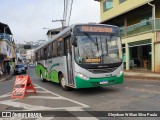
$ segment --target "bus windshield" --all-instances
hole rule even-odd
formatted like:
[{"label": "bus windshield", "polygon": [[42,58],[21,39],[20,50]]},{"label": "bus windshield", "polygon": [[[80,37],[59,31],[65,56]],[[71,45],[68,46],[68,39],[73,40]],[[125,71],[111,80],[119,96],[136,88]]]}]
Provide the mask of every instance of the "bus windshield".
[{"label": "bus windshield", "polygon": [[122,62],[122,50],[120,37],[111,35],[98,34],[94,34],[84,33],[85,34],[76,36],[77,41],[77,45],[75,48],[75,59],[78,64],[106,64]]}]

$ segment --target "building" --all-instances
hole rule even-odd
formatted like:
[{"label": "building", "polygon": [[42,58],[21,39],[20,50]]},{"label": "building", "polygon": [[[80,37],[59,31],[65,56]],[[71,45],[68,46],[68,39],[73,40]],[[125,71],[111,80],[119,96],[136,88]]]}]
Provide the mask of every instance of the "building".
[{"label": "building", "polygon": [[29,64],[30,63],[34,63],[34,49],[30,49],[32,50],[27,50],[26,53],[26,63]]},{"label": "building", "polygon": [[47,35],[49,40],[59,33],[64,29],[67,27],[65,26],[66,27],[61,28],[63,27],[59,28],[53,29],[48,30],[46,35]]},{"label": "building", "polygon": [[1,66],[3,71],[5,71],[5,68],[6,62],[9,62],[11,66],[11,69],[14,67],[16,58],[15,45],[13,38],[12,32],[11,31],[8,25],[3,23],[0,23],[0,66]]},{"label": "building", "polygon": [[30,41],[26,42],[23,44],[16,44],[17,54],[17,64],[22,64],[31,63],[29,62],[33,63],[35,61],[33,60],[34,58],[33,54],[31,57],[31,53],[34,53],[29,51],[32,51],[39,46],[45,43],[47,41],[45,40],[39,40],[37,41],[33,42],[35,41]]},{"label": "building", "polygon": [[99,2],[100,4],[100,12],[101,22],[99,23],[106,24],[110,24],[114,25],[119,26],[120,30],[120,34],[122,39],[123,53],[124,68],[127,70],[149,70],[153,72],[160,72],[160,19],[160,0],[94,0]]}]

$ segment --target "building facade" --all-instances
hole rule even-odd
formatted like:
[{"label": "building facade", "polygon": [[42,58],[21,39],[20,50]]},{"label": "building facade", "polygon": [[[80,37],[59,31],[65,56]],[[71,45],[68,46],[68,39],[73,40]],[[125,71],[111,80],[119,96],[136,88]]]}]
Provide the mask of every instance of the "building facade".
[{"label": "building facade", "polygon": [[127,70],[149,70],[153,72],[157,72],[160,73],[160,0],[94,0],[99,2],[100,4],[100,12],[101,22],[99,23],[106,24],[110,24],[114,25],[119,26],[120,30],[120,34],[122,39],[123,52],[123,56],[124,68]]},{"label": "building facade", "polygon": [[34,49],[29,49],[31,50],[27,50],[26,53],[26,63],[29,64],[31,63],[32,65],[34,62]]},{"label": "building facade", "polygon": [[66,26],[62,27],[64,28],[60,28],[50,29],[48,30],[46,35],[48,36],[48,40],[50,40],[56,35],[62,31],[62,30],[66,28]]},{"label": "building facade", "polygon": [[2,71],[5,71],[5,66],[7,62],[9,62],[11,67],[12,70],[15,64],[16,57],[15,44],[13,38],[13,36],[10,29],[8,25],[3,23],[0,23],[0,65],[2,69]]}]

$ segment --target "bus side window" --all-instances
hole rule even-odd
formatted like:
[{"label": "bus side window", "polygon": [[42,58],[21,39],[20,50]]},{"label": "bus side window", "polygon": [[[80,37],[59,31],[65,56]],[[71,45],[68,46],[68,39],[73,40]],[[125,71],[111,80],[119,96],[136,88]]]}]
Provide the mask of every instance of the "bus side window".
[{"label": "bus side window", "polygon": [[38,61],[40,61],[40,49],[38,52]]},{"label": "bus side window", "polygon": [[68,38],[65,38],[65,53],[68,54],[66,53],[71,53],[71,48],[70,37],[66,37]]},{"label": "bus side window", "polygon": [[58,56],[64,55],[64,47],[63,40],[59,41],[58,42],[58,47],[57,48]]},{"label": "bus side window", "polygon": [[57,41],[55,41],[52,43],[53,47],[53,57],[56,57],[57,55]]},{"label": "bus side window", "polygon": [[36,52],[35,55],[35,61],[38,61],[38,52]]},{"label": "bus side window", "polygon": [[47,48],[48,47],[44,48],[43,52],[44,56],[44,60],[47,60],[48,56]]},{"label": "bus side window", "polygon": [[43,60],[44,58],[44,54],[43,49],[40,49],[40,60]]},{"label": "bus side window", "polygon": [[48,58],[52,58],[52,51],[53,50],[52,46],[53,48],[52,43],[49,44],[48,53]]}]

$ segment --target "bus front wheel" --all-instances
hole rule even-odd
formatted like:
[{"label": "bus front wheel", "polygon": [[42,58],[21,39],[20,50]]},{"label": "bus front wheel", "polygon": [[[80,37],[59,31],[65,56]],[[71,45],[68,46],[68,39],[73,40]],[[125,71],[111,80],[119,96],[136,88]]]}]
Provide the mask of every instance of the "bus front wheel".
[{"label": "bus front wheel", "polygon": [[66,84],[64,77],[61,77],[60,79],[60,83],[63,90],[68,91],[69,89],[68,85],[67,87]]}]

